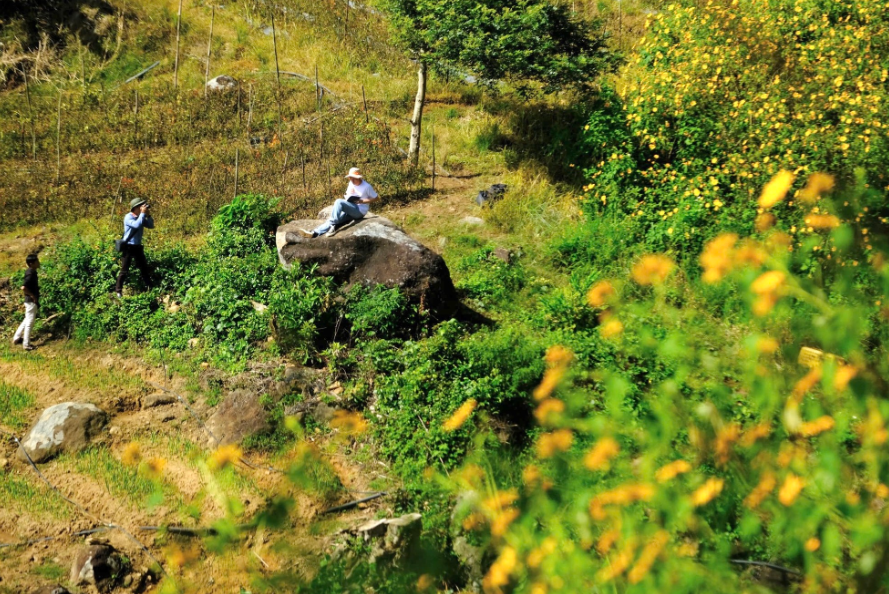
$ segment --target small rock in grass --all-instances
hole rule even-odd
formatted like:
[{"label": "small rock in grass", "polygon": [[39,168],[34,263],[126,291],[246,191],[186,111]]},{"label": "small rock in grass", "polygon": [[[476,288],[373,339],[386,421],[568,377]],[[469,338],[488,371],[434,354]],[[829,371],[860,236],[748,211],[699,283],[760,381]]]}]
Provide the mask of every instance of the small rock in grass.
[{"label": "small rock in grass", "polygon": [[162,392],[150,394],[142,398],[142,410],[155,407],[172,404],[176,402],[176,397],[170,394]]},{"label": "small rock in grass", "polygon": [[112,546],[101,544],[103,545],[92,545],[82,549],[76,555],[71,569],[70,582],[75,585],[93,585],[101,592],[110,592],[129,571],[128,563]]}]

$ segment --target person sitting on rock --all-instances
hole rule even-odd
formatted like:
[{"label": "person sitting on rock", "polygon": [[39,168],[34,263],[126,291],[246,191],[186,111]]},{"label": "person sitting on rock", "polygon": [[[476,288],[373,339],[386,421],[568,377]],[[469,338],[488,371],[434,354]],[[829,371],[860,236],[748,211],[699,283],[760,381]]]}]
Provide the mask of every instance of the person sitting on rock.
[{"label": "person sitting on rock", "polygon": [[369,204],[380,197],[371,185],[365,180],[359,168],[353,166],[346,177],[350,180],[343,199],[337,199],[333,206],[329,219],[311,231],[303,229],[299,230],[300,234],[308,238],[314,238],[324,235],[331,238],[340,229],[349,222],[359,220],[366,216],[369,210]]}]

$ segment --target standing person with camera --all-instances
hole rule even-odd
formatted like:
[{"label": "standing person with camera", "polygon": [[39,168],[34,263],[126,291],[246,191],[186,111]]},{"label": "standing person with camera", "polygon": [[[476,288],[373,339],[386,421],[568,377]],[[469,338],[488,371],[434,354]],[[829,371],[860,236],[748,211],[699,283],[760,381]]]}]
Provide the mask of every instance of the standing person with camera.
[{"label": "standing person with camera", "polygon": [[152,283],[150,274],[142,243],[144,228],[154,229],[154,222],[150,212],[150,206],[145,199],[135,198],[130,201],[131,211],[124,217],[124,234],[121,246],[121,267],[116,284],[116,296],[122,299],[123,284],[132,262],[134,261],[140,273],[143,283],[150,288]]}]

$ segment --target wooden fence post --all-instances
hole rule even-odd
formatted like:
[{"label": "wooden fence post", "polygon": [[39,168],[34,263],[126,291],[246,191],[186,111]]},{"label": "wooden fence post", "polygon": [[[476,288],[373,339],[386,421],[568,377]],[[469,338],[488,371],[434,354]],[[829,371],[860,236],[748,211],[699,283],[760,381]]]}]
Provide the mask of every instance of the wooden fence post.
[{"label": "wooden fence post", "polygon": [[[207,50],[207,59],[205,73],[205,78],[204,95],[206,98],[207,92],[207,84],[209,80],[210,66],[211,59],[212,39],[215,16],[215,3],[212,8]],[[238,87],[238,92],[241,90]]]},{"label": "wooden fence post", "polygon": [[59,94],[57,116],[57,169],[56,180],[55,184],[57,193],[59,188],[60,182],[60,140],[61,126],[62,104],[62,93],[60,90]]},{"label": "wooden fence post", "polygon": [[22,72],[25,82],[26,92],[26,96],[28,108],[32,140],[32,159],[36,161],[36,135],[33,111],[30,93],[30,89],[29,80],[26,72],[23,66]]},{"label": "wooden fence post", "polygon": [[431,132],[431,140],[432,162],[432,191],[435,192],[436,168],[435,143],[434,126],[430,126]]},{"label": "wooden fence post", "polygon": [[366,118],[366,123],[369,123],[369,117],[367,104],[364,85],[362,85],[362,95],[364,110]]},{"label": "wooden fence post", "polygon": [[180,45],[181,16],[182,14],[182,0],[179,0],[178,7],[177,25],[176,32],[176,46],[174,68],[174,88],[178,88],[178,71],[179,67]]},{"label": "wooden fence post", "polygon": [[233,197],[237,197],[238,193],[238,189],[239,167],[239,148],[236,148],[235,176],[234,193]]}]

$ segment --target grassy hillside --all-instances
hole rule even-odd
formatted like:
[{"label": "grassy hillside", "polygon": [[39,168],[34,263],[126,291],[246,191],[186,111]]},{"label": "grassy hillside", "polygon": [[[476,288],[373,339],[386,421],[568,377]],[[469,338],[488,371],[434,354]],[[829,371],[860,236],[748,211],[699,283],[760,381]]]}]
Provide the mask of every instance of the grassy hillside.
[{"label": "grassy hillside", "polygon": [[[86,50],[72,37],[55,38],[52,55],[7,43],[26,37],[4,26],[4,50],[35,66],[28,85],[10,69],[0,103],[0,157],[12,173],[0,180],[2,271],[18,270],[25,253],[43,245],[46,321],[37,355],[0,352],[3,427],[19,435],[42,408],[63,398],[89,400],[115,410],[116,431],[86,452],[52,461],[46,473],[80,501],[108,499],[97,511],[116,520],[131,513],[132,524],[215,525],[217,536],[191,541],[163,534],[146,542],[167,570],[159,591],[224,591],[379,592],[444,591],[526,592],[881,591],[887,586],[889,467],[885,465],[886,281],[884,221],[886,133],[878,114],[885,95],[885,16],[875,2],[844,6],[815,0],[657,5],[570,3],[579,16],[601,16],[628,61],[594,96],[567,95],[530,100],[466,85],[455,70],[433,76],[423,142],[436,140],[437,190],[431,191],[431,150],[413,172],[401,160],[414,84],[412,63],[388,45],[385,23],[378,13],[342,2],[239,2],[220,7],[184,1],[178,87],[172,86],[177,2],[121,2],[90,16],[91,28],[118,32]],[[305,270],[280,271],[268,233],[280,220],[315,211],[341,191],[341,171],[358,162],[385,198],[378,210],[444,256],[464,303],[489,320],[432,320],[396,291],[372,288],[345,291]],[[153,291],[109,298],[116,264],[108,244],[130,195],[148,195],[158,207],[149,253],[163,281]],[[59,501],[24,464],[12,463],[0,487],[12,503],[0,516],[0,542],[39,536],[58,526],[90,527],[82,514]],[[138,400],[161,386],[172,386],[204,420],[236,389],[261,395],[271,426],[234,449],[216,449],[187,409],[136,411]],[[375,517],[422,512],[424,528],[414,556],[396,566],[364,562],[367,545],[350,541],[355,557],[326,558],[342,529]],[[13,584],[48,581],[69,558],[30,560],[34,544],[0,550]],[[205,97],[202,88],[211,17],[213,74],[229,73],[242,83],[237,91]],[[295,412],[309,393],[342,410],[328,422]],[[341,516],[320,511],[377,488],[389,495]],[[496,180],[510,185],[505,199],[481,210],[472,195]],[[319,102],[312,80],[274,76],[274,40],[282,70],[315,77],[328,89]],[[315,391],[278,384],[296,369],[317,379]],[[1,310],[6,328],[19,319],[14,295]],[[140,82],[119,83],[157,59],[162,62]],[[121,538],[114,542],[148,566],[144,552]],[[777,564],[775,581],[758,563]]]}]

